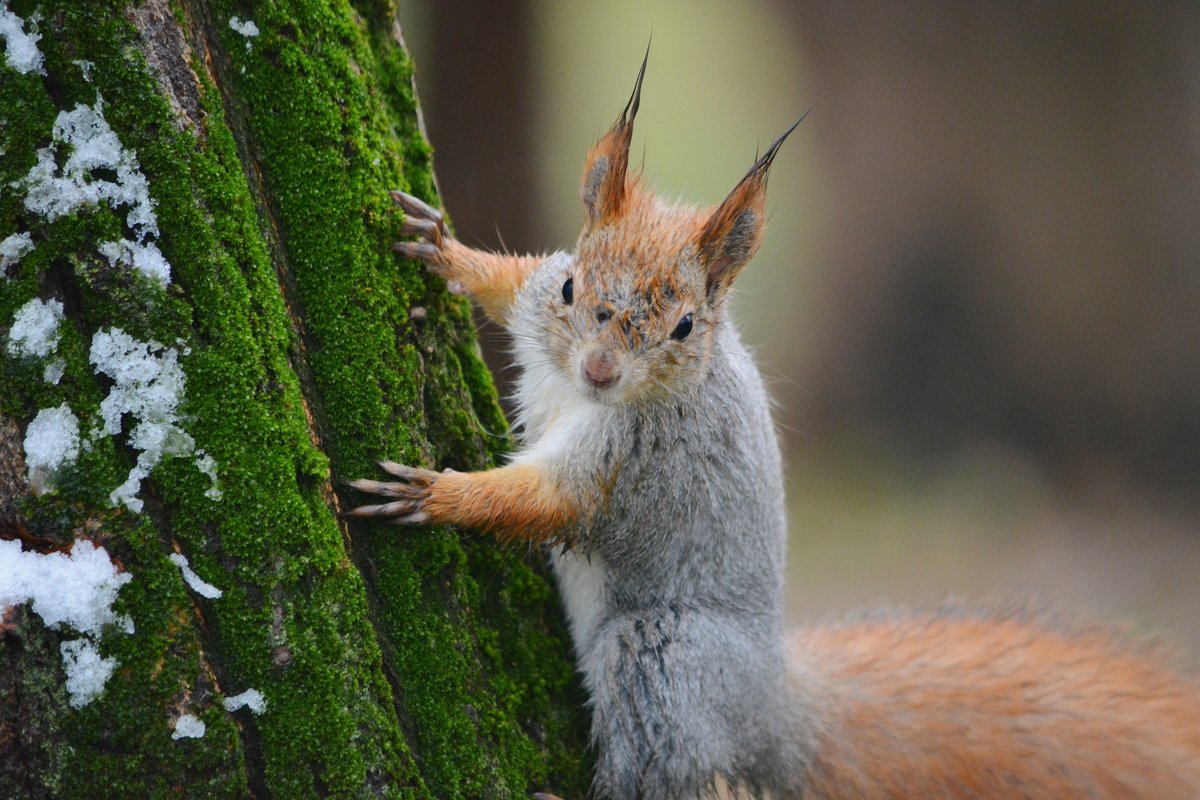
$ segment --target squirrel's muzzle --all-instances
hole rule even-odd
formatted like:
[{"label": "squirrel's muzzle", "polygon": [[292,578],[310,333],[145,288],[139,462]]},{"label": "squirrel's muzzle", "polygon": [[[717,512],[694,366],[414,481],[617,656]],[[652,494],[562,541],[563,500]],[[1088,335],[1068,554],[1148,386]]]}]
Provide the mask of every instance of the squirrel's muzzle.
[{"label": "squirrel's muzzle", "polygon": [[618,361],[616,357],[611,351],[604,349],[590,351],[584,358],[582,364],[583,375],[588,384],[597,389],[603,390],[615,385],[621,377]]}]

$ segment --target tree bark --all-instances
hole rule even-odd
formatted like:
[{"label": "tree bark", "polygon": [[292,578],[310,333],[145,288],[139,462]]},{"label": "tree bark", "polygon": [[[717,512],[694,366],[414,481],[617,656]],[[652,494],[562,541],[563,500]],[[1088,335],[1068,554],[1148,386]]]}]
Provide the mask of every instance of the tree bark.
[{"label": "tree bark", "polygon": [[[586,792],[585,721],[561,616],[536,554],[511,553],[457,531],[348,524],[338,513],[356,502],[339,480],[372,475],[377,457],[458,470],[485,467],[504,449],[506,425],[478,353],[468,308],[414,263],[400,262],[389,250],[400,220],[385,191],[397,187],[435,201],[429,148],[421,136],[408,62],[390,0],[279,0],[268,5],[202,0],[117,2],[12,0],[7,9],[40,37],[41,69],[21,70],[11,42],[0,66],[0,239],[28,234],[26,247],[10,246],[0,282],[0,539],[21,539],[25,554],[63,552],[89,539],[127,576],[95,645],[116,666],[99,695],[82,704],[69,689],[60,645],[80,635],[67,624],[53,628],[28,601],[8,607],[0,621],[0,797],[58,798],[255,797],[522,797],[536,788],[577,796]],[[59,215],[36,201],[39,163],[69,183],[80,136],[99,136],[107,125],[124,155],[95,156],[75,178],[78,200]],[[78,452],[47,469],[30,427],[41,411],[64,408],[78,421]],[[22,338],[17,320],[33,300],[63,306],[50,353]],[[133,341],[123,357],[159,368],[158,378],[131,378],[97,352],[99,341]],[[262,693],[267,708],[227,710],[222,700],[252,688]],[[171,555],[182,555],[219,598],[188,581]],[[204,724],[203,736],[172,738],[192,716]],[[137,206],[137,175],[144,176],[153,208]],[[149,429],[167,432],[166,444],[146,443]]]}]

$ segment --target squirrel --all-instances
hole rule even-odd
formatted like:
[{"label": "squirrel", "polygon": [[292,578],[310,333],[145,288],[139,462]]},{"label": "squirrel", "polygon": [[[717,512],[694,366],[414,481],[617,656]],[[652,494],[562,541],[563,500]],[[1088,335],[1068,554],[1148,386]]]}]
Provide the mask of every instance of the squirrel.
[{"label": "squirrel", "polygon": [[589,701],[596,761],[592,795],[617,800],[747,795],[780,798],[1200,798],[1200,683],[1152,649],[1127,645],[1104,629],[1069,624],[1023,609],[895,611],[785,633],[783,604],[786,527],[781,457],[767,390],[728,315],[730,287],[762,242],[768,169],[790,130],[773,143],[716,208],[698,209],[660,201],[627,166],[646,63],[644,59],[632,94],[619,118],[585,157],[581,195],[587,216],[574,253],[521,257],[473,250],[451,237],[439,211],[408,193],[392,193],[406,215],[395,251],[423,262],[510,332],[520,373],[515,392],[519,449],[505,466],[479,472],[436,471],[381,461],[394,481],[354,480],[350,485],[384,499],[349,512],[407,525],[450,524],[489,532],[502,541],[546,542]]}]

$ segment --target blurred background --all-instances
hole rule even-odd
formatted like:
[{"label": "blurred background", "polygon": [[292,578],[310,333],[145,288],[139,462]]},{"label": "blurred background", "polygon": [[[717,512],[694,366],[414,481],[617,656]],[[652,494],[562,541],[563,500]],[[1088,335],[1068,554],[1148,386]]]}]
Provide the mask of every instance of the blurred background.
[{"label": "blurred background", "polygon": [[[572,247],[583,219],[577,188],[584,153],[624,107],[648,39],[654,36],[631,158],[664,196],[707,205],[721,200],[766,145],[812,105],[772,168],[767,243],[740,279],[734,312],[773,389],[789,467],[791,611],[797,621],[871,604],[1032,596],[1183,641],[1200,655],[1200,68],[1200,6],[1188,2],[996,3],[923,0],[902,4],[825,0],[607,0],[603,3],[443,0],[401,5],[401,23],[417,64],[417,80],[442,193],[460,239],[474,246],[536,252]],[[503,339],[484,325],[490,361],[504,379]]]}]

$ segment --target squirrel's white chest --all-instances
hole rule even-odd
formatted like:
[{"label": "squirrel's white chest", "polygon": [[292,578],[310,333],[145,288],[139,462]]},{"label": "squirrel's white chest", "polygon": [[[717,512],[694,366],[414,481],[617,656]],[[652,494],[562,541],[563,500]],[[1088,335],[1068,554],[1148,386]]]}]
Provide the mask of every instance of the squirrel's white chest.
[{"label": "squirrel's white chest", "polygon": [[518,437],[523,447],[512,460],[519,462],[539,462],[546,464],[573,462],[591,457],[612,410],[592,401],[581,394],[578,387],[557,368],[542,363],[524,368],[519,378],[516,391]]},{"label": "squirrel's white chest", "polygon": [[[526,369],[518,384],[522,448],[512,461],[551,463],[559,474],[568,474],[593,458],[595,442],[610,410],[583,397],[567,378],[557,370],[545,365]],[[564,551],[554,548],[550,556],[581,667],[588,672],[587,658],[596,627],[604,612],[607,568],[599,554],[585,555],[576,550]]]},{"label": "squirrel's white chest", "polygon": [[605,584],[607,577],[607,566],[598,554],[585,555],[575,551],[562,551],[555,549],[550,558],[557,580],[569,626],[581,667],[585,673],[590,673],[588,659],[597,626],[603,616],[606,606]]}]

